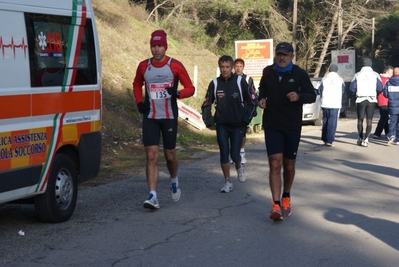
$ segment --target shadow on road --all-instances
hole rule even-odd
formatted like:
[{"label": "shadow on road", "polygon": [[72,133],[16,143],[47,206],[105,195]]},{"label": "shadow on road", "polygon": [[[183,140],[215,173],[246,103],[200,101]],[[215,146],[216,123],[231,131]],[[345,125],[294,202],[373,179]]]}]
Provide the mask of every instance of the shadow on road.
[{"label": "shadow on road", "polygon": [[362,214],[352,212],[344,209],[338,208],[330,208],[324,215],[326,220],[340,224],[357,226],[358,228],[362,229],[380,240],[395,249],[399,251],[399,232],[396,230],[399,229],[399,224],[395,222],[390,221],[383,219],[369,217]]},{"label": "shadow on road", "polygon": [[398,175],[399,170],[395,168],[378,165],[367,163],[362,163],[351,161],[337,159],[335,160],[339,162],[342,164],[351,168],[364,171],[368,171],[379,174],[391,176],[395,178],[398,178],[397,173]]}]

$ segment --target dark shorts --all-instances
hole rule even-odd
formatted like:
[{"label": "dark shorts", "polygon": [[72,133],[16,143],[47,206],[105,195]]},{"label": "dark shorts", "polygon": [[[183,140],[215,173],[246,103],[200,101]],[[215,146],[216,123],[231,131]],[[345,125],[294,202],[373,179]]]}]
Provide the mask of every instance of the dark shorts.
[{"label": "dark shorts", "polygon": [[178,123],[177,119],[150,119],[144,117],[142,125],[143,143],[145,147],[149,146],[153,146],[155,145],[159,146],[160,142],[160,136],[162,132],[163,148],[170,150],[175,149],[176,145],[177,133],[177,127]]},{"label": "dark shorts", "polygon": [[292,159],[296,159],[298,147],[299,147],[300,138],[301,134],[301,130],[284,130],[278,131],[278,130],[264,129],[265,136],[265,140],[268,157],[275,154],[282,153],[285,158]]}]

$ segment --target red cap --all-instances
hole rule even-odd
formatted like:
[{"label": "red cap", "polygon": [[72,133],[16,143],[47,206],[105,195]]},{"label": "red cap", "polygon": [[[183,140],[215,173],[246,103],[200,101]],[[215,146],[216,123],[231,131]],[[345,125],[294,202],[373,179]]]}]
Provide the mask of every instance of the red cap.
[{"label": "red cap", "polygon": [[167,35],[164,30],[155,30],[151,35],[150,45],[153,46],[155,46],[156,45],[165,47],[166,51],[168,47],[167,44]]}]

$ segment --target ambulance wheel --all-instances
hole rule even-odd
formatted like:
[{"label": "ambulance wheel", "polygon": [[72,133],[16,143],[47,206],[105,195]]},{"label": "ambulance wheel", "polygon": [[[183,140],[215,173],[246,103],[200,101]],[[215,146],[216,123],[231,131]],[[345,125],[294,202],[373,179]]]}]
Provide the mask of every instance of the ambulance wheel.
[{"label": "ambulance wheel", "polygon": [[77,171],[74,163],[71,158],[64,154],[57,154],[54,159],[51,166],[49,178],[46,191],[42,194],[35,197],[35,209],[37,214],[42,221],[56,223],[67,221],[72,215],[74,211],[77,199],[78,182],[77,184],[78,176]]}]

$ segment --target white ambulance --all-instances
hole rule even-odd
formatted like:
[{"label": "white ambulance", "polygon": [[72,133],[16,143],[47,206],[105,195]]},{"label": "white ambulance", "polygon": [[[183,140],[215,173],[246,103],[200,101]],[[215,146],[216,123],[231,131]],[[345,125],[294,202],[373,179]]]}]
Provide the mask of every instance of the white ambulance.
[{"label": "white ambulance", "polygon": [[78,183],[96,177],[99,171],[101,158],[101,63],[93,10],[90,0],[0,0],[0,203],[29,203],[34,205],[39,218],[48,222],[63,222],[70,218],[76,207]]}]

